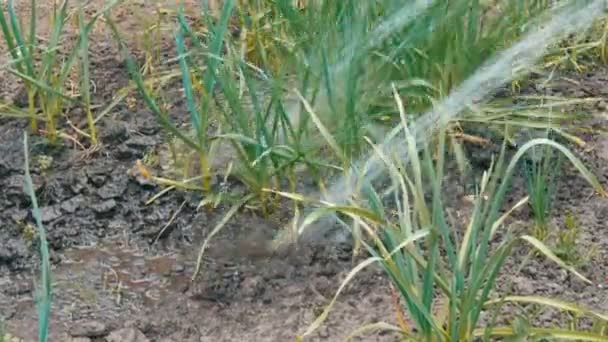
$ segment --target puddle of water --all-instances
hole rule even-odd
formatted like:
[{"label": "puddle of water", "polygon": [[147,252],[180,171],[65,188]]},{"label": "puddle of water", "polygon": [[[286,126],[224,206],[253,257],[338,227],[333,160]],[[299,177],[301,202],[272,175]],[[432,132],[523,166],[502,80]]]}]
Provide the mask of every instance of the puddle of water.
[{"label": "puddle of water", "polygon": [[[52,269],[53,296],[51,322],[51,340],[64,341],[67,328],[77,321],[86,320],[109,322],[139,317],[141,312],[163,306],[164,300],[172,300],[183,294],[190,285],[189,267],[191,260],[185,255],[173,253],[151,256],[139,249],[127,246],[122,241],[108,241],[100,245],[70,248],[64,252],[65,259]],[[31,274],[18,279],[0,278],[0,316],[8,314],[7,330],[27,341],[35,340],[37,333],[36,327],[37,317],[35,298],[35,291],[31,285],[34,281]],[[19,291],[20,287],[27,290]]]},{"label": "puddle of water", "polygon": [[76,273],[86,279],[97,279],[96,285],[101,284],[102,289],[119,299],[126,296],[132,299],[141,300],[146,304],[152,305],[170,293],[183,292],[187,289],[190,279],[184,272],[184,258],[176,253],[153,256],[146,256],[140,249],[124,246],[120,243],[109,243],[101,245],[73,248],[65,252],[66,260],[54,272],[55,277],[58,281],[71,279]]}]

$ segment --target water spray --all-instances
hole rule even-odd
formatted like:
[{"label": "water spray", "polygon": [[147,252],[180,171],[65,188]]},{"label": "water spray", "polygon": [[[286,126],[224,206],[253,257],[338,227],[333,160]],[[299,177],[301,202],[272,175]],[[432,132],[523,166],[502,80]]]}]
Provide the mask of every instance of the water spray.
[{"label": "water spray", "polygon": [[[420,117],[412,123],[410,129],[416,138],[416,142],[421,145],[425,144],[430,134],[455,119],[472,104],[484,100],[501,86],[527,70],[537,62],[551,45],[556,43],[566,35],[583,30],[588,29],[595,19],[603,15],[606,8],[606,0],[583,1],[576,0],[563,2],[549,10],[552,19],[537,25],[514,45],[496,56],[479,68],[476,72],[431,110]],[[377,154],[371,154],[352,165],[348,175],[337,179],[324,195],[316,194],[324,201],[341,205],[346,204],[347,200],[356,190],[356,184],[360,184],[362,179],[366,182],[370,182],[378,178],[385,171],[384,166]],[[338,223],[347,228],[347,224],[333,213],[320,218],[312,227],[306,227],[299,223],[298,237],[306,233],[306,240],[324,239],[324,234]],[[377,27],[382,37],[386,38],[403,27],[412,20],[411,11],[399,11]],[[407,148],[393,141],[403,128],[401,123],[392,129],[379,147],[386,154],[395,154],[407,161]],[[418,11],[424,10],[433,1],[420,1]],[[287,240],[280,236],[276,241],[281,244]],[[335,69],[339,71],[346,64],[342,63]],[[357,173],[361,170],[365,171],[361,174]],[[347,234],[342,234],[343,239]]]}]

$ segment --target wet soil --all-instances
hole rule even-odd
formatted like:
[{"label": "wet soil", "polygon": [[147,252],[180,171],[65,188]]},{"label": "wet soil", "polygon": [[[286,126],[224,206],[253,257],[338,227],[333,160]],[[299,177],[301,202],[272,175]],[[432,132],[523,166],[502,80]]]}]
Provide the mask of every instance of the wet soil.
[{"label": "wet soil", "polygon": [[[225,215],[229,206],[197,209],[202,196],[196,192],[170,191],[150,204],[145,203],[163,188],[143,181],[131,172],[135,162],[163,146],[167,139],[143,103],[118,104],[98,125],[102,143],[95,151],[84,151],[68,142],[52,149],[39,137],[32,136],[30,142],[33,178],[51,250],[54,293],[50,341],[67,341],[73,338],[100,340],[111,332],[124,327],[135,327],[151,341],[289,341],[304,330],[323,309],[353,266],[351,246],[347,243],[303,245],[284,254],[270,256],[263,247],[237,244],[235,238],[245,236],[255,242],[273,232],[290,218],[287,210],[280,211],[273,220],[264,219],[256,210],[243,209],[231,220],[223,233],[215,240],[203,263],[202,276],[191,282],[201,241]],[[569,300],[603,312],[608,310],[608,200],[597,197],[575,170],[567,167],[558,183],[553,224],[560,228],[570,210],[578,218],[580,231],[579,244],[582,251],[597,249],[592,259],[579,266],[579,270],[594,283],[588,286],[542,258],[532,258],[519,274],[514,274],[530,249],[521,247],[509,260],[498,283],[501,293],[534,294]],[[0,314],[9,332],[25,341],[36,341],[35,279],[38,271],[37,246],[29,200],[23,189],[23,130],[28,126],[24,120],[1,118],[0,123],[0,258]],[[382,321],[394,323],[393,299],[388,281],[378,267],[372,267],[359,274],[343,293],[326,322],[309,340],[316,341],[342,341],[355,329],[367,323]],[[108,104],[128,82],[126,70],[108,32],[101,29],[94,32],[91,42],[95,104]],[[587,121],[597,129],[608,127],[608,69],[598,67],[587,73],[568,75],[577,84],[557,78],[552,90],[557,95],[588,97],[590,92],[603,100],[584,108],[593,115]],[[576,152],[596,174],[604,186],[608,186],[608,136],[597,131],[578,135],[587,143]],[[135,6],[117,10],[115,14],[123,32],[139,32],[141,23],[135,13],[148,11],[151,5],[142,2]],[[1,94],[4,101],[18,102],[19,84],[9,77],[1,77]],[[452,211],[460,221],[467,216],[459,185],[454,180]],[[487,150],[469,146],[469,152],[480,169],[488,159]],[[511,225],[520,224],[522,233],[529,230],[529,214],[524,210],[517,213]],[[548,310],[538,317],[538,324],[548,324],[564,318]],[[360,339],[366,341],[395,341],[399,336],[387,334],[372,334]],[[524,195],[522,182],[518,179],[510,196],[512,203]],[[187,120],[187,115],[177,104],[172,114],[176,120]],[[82,113],[76,108],[66,114],[75,122],[82,121]],[[169,41],[164,51],[173,51]]]}]

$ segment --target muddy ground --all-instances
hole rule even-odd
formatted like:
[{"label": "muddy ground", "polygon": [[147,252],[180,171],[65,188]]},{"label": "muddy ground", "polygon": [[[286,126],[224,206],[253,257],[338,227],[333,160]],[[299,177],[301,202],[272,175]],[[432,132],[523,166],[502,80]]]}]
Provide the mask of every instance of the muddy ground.
[{"label": "muddy ground", "polygon": [[[51,149],[39,138],[31,137],[32,171],[51,250],[54,291],[51,341],[100,340],[121,328],[134,327],[150,341],[289,341],[304,330],[321,311],[353,265],[351,247],[348,243],[305,245],[286,255],[256,253],[256,246],[234,246],[234,236],[266,236],[288,221],[288,214],[267,221],[254,211],[244,209],[230,221],[225,233],[217,239],[204,262],[203,276],[194,283],[190,282],[201,241],[226,212],[226,207],[196,210],[201,194],[171,191],[148,206],[144,203],[161,190],[159,186],[143,183],[129,172],[136,161],[164,144],[166,138],[150,112],[140,103],[122,103],[98,124],[102,145],[92,153],[86,153],[67,142],[60,148]],[[27,341],[36,341],[36,317],[33,280],[38,269],[37,246],[32,234],[30,203],[23,189],[23,130],[28,126],[24,120],[1,118],[0,123],[0,249],[0,312],[8,332]],[[535,294],[573,301],[603,312],[608,312],[608,200],[597,197],[585,182],[569,167],[558,181],[553,224],[561,227],[568,211],[572,211],[579,220],[581,233],[579,243],[581,250],[598,249],[593,259],[580,266],[580,271],[595,283],[588,286],[542,258],[533,258],[520,274],[513,274],[529,249],[523,248],[516,251],[501,275],[498,288],[508,293],[511,282],[515,294]],[[393,300],[388,282],[379,269],[371,268],[359,275],[343,294],[326,322],[310,340],[317,341],[341,341],[360,325],[380,321],[394,322]],[[96,85],[95,104],[105,105],[128,83],[126,70],[108,32],[101,29],[94,32],[91,44],[92,78]],[[608,126],[608,69],[598,67],[585,73],[567,75],[579,84],[556,79],[552,93],[582,98],[592,95],[602,99],[586,108],[592,115],[588,120],[596,129]],[[597,131],[578,134],[588,145],[576,150],[604,185],[608,187],[608,136]],[[114,12],[123,32],[139,32],[141,23],[135,13],[146,13],[150,5],[143,2]],[[4,74],[0,81],[2,100],[19,103],[19,83]],[[452,209],[457,216],[466,209],[461,201],[462,187],[454,182]],[[395,341],[398,337],[390,334],[373,334],[361,339],[367,341]],[[548,311],[538,317],[539,325],[563,319],[554,312]],[[469,151],[481,168],[488,158],[472,145]],[[524,210],[517,213],[513,224],[520,224],[525,232],[528,213]],[[514,201],[524,195],[520,179],[509,197]],[[82,122],[82,113],[75,109],[66,113],[73,122]],[[173,112],[176,119],[188,120],[178,104]],[[167,55],[173,51],[169,42],[165,42]],[[169,226],[156,242],[158,235],[169,222]],[[40,12],[43,24],[44,6]]]}]

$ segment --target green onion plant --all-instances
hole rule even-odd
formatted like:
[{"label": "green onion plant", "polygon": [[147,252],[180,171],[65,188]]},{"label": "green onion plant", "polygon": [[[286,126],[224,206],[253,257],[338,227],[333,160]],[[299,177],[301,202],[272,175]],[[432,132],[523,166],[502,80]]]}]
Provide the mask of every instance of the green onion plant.
[{"label": "green onion plant", "polygon": [[560,173],[561,165],[561,155],[556,153],[551,147],[545,146],[540,146],[530,151],[528,157],[522,160],[522,169],[529,198],[529,205],[533,219],[534,224],[533,235],[539,240],[544,241],[547,237],[551,206],[555,191],[555,184]]},{"label": "green onion plant", "polygon": [[[429,108],[433,101],[447,94],[495,53],[507,46],[525,32],[529,22],[548,7],[548,0],[524,0],[491,2],[462,0],[410,1],[385,0],[379,1],[308,1],[300,4],[291,0],[260,0],[246,1],[226,0],[218,17],[211,17],[206,10],[194,21],[206,23],[205,30],[196,30],[185,17],[183,5],[177,9],[175,29],[176,65],[181,74],[183,93],[189,114],[190,130],[180,129],[171,121],[159,95],[151,89],[140,67],[131,56],[126,58],[129,71],[147,105],[170,135],[177,137],[186,147],[196,152],[204,190],[211,191],[211,166],[216,144],[227,141],[240,166],[235,171],[256,192],[270,185],[277,187],[297,169],[307,168],[316,176],[323,170],[343,170],[368,147],[361,135],[366,134],[380,138],[388,125],[400,121],[386,104],[392,97],[388,84],[392,82],[398,87],[408,113],[417,113]],[[327,155],[337,149],[328,149],[317,129],[321,124],[339,147],[340,156]],[[308,102],[317,117],[316,123],[306,112],[303,102]],[[130,56],[125,43],[121,44],[126,55]]]},{"label": "green onion plant", "polygon": [[45,229],[43,225],[39,208],[30,173],[29,160],[29,155],[28,138],[27,133],[24,133],[24,149],[25,171],[25,189],[30,198],[32,205],[32,215],[34,218],[38,232],[41,265],[40,274],[40,281],[36,297],[36,302],[38,314],[39,342],[46,342],[48,338],[49,321],[51,312],[52,294],[50,259]]},{"label": "green onion plant", "polygon": [[[70,12],[69,1],[56,2],[50,15],[50,34],[45,46],[39,43],[37,26],[38,18],[37,8],[40,6],[37,0],[30,0],[29,26],[24,28],[12,0],[6,0],[7,11],[0,13],[0,28],[11,58],[10,62],[5,67],[22,81],[27,94],[28,109],[26,115],[30,123],[30,128],[33,133],[40,133],[39,120],[45,123],[44,131],[50,142],[55,143],[60,135],[58,121],[65,108],[66,103],[79,103],[84,107],[90,132],[83,132],[96,146],[97,136],[91,110],[89,61],[88,60],[88,35],[100,16],[118,4],[120,0],[109,0],[102,9],[87,21],[84,16],[84,4],[78,5],[76,12],[78,23],[78,37],[76,43],[63,54],[66,25],[74,13]],[[79,63],[80,78],[78,87],[81,99],[76,99],[65,90],[69,76]],[[12,114],[21,112],[12,110]],[[37,114],[43,112],[42,118]]]},{"label": "green onion plant", "polygon": [[[515,247],[524,243],[586,283],[592,283],[586,277],[560,259],[541,241],[530,235],[517,236],[508,229],[507,220],[511,213],[526,203],[526,197],[510,208],[504,208],[505,200],[519,163],[529,151],[538,147],[551,148],[562,154],[601,195],[607,195],[595,177],[570,150],[554,141],[545,138],[533,139],[522,145],[509,161],[506,156],[506,144],[489,170],[483,174],[474,197],[472,210],[466,219],[464,231],[458,233],[446,212],[444,175],[445,161],[445,129],[434,143],[419,147],[408,127],[400,96],[395,92],[395,99],[399,104],[402,125],[403,143],[407,145],[408,157],[388,151],[384,151],[368,140],[389,171],[393,206],[381,200],[386,187],[379,191],[371,184],[361,181],[358,187],[359,191],[348,206],[324,202],[315,202],[320,207],[305,219],[303,225],[309,224],[328,212],[338,212],[349,218],[353,226],[359,227],[363,233],[362,243],[371,256],[355,267],[346,278],[325,310],[301,335],[301,339],[315,331],[328,315],[339,294],[359,271],[372,264],[380,264],[401,298],[402,307],[398,308],[397,325],[382,322],[362,327],[353,333],[353,337],[369,330],[385,330],[396,331],[409,341],[466,341],[506,339],[521,335],[521,330],[513,326],[498,326],[492,319],[488,322],[481,318],[507,303],[512,302],[524,305],[542,305],[580,316],[592,317],[606,324],[608,315],[592,311],[577,305],[550,298],[502,295],[498,300],[494,294],[496,284],[507,259]],[[562,340],[602,341],[607,338],[606,331],[583,331],[575,327],[535,327],[531,321],[525,337],[533,340],[540,337]],[[289,197],[299,198],[292,194],[283,194]]]},{"label": "green onion plant", "polygon": [[[220,17],[216,22],[208,14],[203,14],[201,19],[207,23],[209,33],[205,36],[194,30],[185,17],[183,7],[178,8],[176,19],[175,43],[183,93],[189,114],[190,128],[181,129],[170,119],[159,97],[148,85],[141,70],[127,48],[115,26],[114,31],[127,61],[127,66],[141,96],[167,132],[181,141],[184,146],[196,152],[199,163],[203,189],[207,192],[211,192],[212,171],[210,166],[217,146],[224,144],[229,145],[239,167],[235,172],[253,192],[258,194],[264,206],[266,193],[260,190],[272,184],[280,187],[283,181],[281,177],[306,158],[306,153],[295,144],[291,145],[278,137],[292,137],[293,131],[288,122],[280,94],[284,91],[259,68],[239,57],[238,44],[229,36],[229,19],[235,15],[235,1],[225,1]],[[315,166],[312,159],[305,162]]]}]

